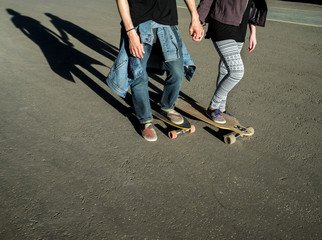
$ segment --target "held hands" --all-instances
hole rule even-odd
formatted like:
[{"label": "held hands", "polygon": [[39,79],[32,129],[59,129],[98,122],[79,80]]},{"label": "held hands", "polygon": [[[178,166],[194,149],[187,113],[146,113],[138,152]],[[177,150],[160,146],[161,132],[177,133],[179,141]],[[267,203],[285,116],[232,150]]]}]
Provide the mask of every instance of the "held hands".
[{"label": "held hands", "polygon": [[193,40],[196,41],[201,41],[204,35],[204,30],[199,20],[195,20],[193,21],[192,21],[190,25],[189,32],[192,37]]}]

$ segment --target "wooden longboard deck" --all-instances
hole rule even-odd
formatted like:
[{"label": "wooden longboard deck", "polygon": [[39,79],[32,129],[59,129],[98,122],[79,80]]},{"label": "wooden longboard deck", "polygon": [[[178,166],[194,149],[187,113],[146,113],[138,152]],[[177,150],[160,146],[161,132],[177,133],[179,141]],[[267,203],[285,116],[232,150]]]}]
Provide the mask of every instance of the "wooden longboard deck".
[{"label": "wooden longboard deck", "polygon": [[167,124],[180,129],[189,130],[191,127],[191,125],[188,120],[184,117],[183,116],[184,120],[184,123],[183,123],[179,125],[172,123],[169,119],[158,112],[154,110],[152,110],[152,112],[153,116],[159,119]]},{"label": "wooden longboard deck", "polygon": [[176,103],[176,108],[196,118],[209,124],[219,128],[233,131],[242,135],[249,136],[253,135],[253,132],[247,131],[249,130],[243,131],[242,131],[235,127],[239,126],[246,129],[245,127],[241,126],[238,120],[228,115],[223,113],[224,119],[225,117],[226,123],[224,124],[220,124],[213,121],[207,116],[206,108],[197,102],[184,99],[180,97],[179,97]]}]

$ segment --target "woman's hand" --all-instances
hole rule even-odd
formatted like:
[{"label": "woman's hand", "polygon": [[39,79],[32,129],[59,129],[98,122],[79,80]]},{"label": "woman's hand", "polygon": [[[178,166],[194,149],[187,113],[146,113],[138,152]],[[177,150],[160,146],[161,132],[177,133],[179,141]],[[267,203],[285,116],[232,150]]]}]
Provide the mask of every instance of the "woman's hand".
[{"label": "woman's hand", "polygon": [[256,31],[256,26],[251,24],[250,27],[250,32],[251,30],[249,41],[249,46],[248,51],[251,52],[254,50],[257,44]]}]

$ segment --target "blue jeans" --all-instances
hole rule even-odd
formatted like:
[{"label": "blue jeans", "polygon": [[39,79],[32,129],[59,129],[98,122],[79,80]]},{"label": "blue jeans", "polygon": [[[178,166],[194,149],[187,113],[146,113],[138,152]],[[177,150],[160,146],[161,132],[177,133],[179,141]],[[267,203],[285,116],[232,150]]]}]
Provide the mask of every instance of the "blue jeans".
[{"label": "blue jeans", "polygon": [[[149,97],[148,84],[147,63],[152,51],[153,46],[148,44],[144,44],[144,50],[145,52],[144,57],[141,61],[143,70],[142,76],[134,80],[131,86],[132,96],[132,100],[136,116],[140,123],[144,123],[151,122],[153,119]],[[163,62],[167,75],[167,77],[165,81],[164,88],[160,104],[161,104],[161,109],[167,111],[173,109],[179,94],[181,85],[184,75],[184,68],[181,47],[181,45],[178,50],[181,57],[173,61]],[[154,31],[154,44],[157,40],[157,36]],[[175,32],[175,34],[178,39],[179,37]]]}]

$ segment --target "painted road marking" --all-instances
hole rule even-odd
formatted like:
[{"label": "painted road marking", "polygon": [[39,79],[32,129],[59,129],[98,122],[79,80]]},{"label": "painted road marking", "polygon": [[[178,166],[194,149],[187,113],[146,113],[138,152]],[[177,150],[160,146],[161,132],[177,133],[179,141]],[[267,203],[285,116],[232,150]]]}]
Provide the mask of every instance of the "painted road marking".
[{"label": "painted road marking", "polygon": [[[267,21],[272,21],[281,22],[285,23],[302,25],[307,26],[318,27],[322,27],[322,8],[320,7],[316,7],[316,10],[306,10],[298,9],[284,8],[270,7],[268,11]],[[183,0],[177,0],[178,8],[186,8],[185,4]]]},{"label": "painted road marking", "polygon": [[281,22],[299,24],[309,26],[322,27],[322,9],[319,11],[302,10],[298,9],[293,9],[281,8],[271,7],[269,10],[267,19],[273,21],[277,21]]}]

